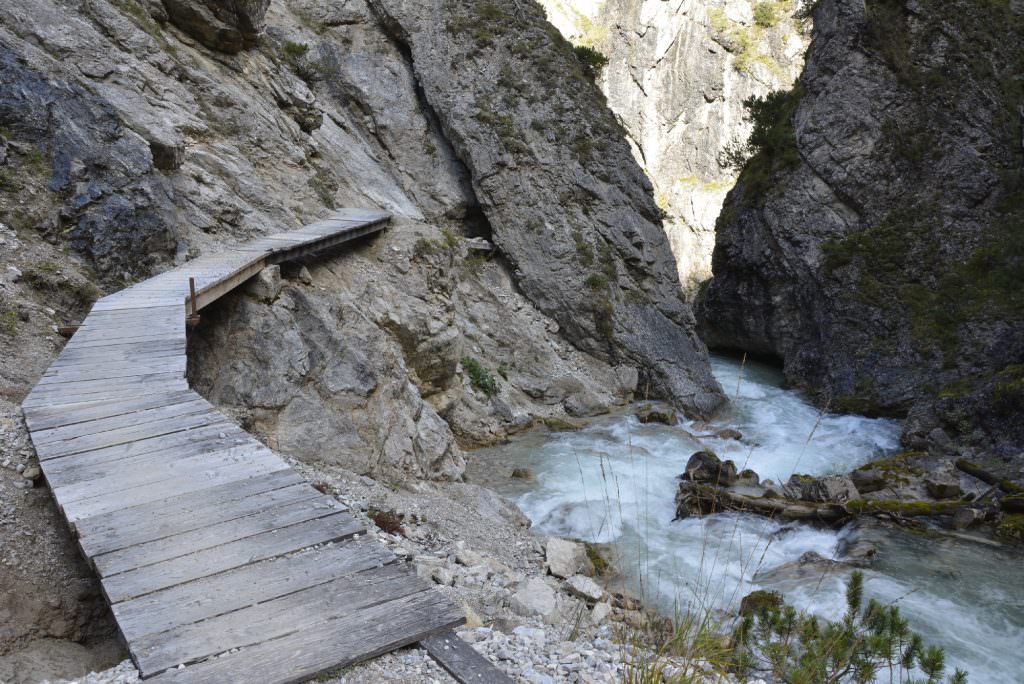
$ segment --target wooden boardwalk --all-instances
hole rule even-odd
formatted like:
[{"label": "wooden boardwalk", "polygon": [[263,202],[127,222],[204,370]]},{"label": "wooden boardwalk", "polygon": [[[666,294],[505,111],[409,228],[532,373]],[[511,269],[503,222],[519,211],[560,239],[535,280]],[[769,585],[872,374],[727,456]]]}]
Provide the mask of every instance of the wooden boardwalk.
[{"label": "wooden boardwalk", "polygon": [[343,210],[332,218],[295,231],[276,234],[189,263],[97,301],[75,335],[23,403],[23,411],[47,481],[84,554],[97,573],[127,647],[143,678],[156,682],[298,682],[446,631],[463,622],[463,613],[381,545],[363,538],[364,527],[332,497],[319,493],[280,458],[190,389],[185,378],[189,278],[195,279],[197,308],[205,307],[269,265],[323,251],[384,228],[390,216],[379,211]]}]

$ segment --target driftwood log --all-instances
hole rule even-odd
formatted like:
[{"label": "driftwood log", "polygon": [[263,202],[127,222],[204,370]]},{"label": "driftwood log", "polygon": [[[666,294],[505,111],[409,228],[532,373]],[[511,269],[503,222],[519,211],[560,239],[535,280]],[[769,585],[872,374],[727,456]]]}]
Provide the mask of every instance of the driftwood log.
[{"label": "driftwood log", "polygon": [[682,482],[677,495],[677,519],[723,511],[738,511],[758,514],[781,521],[799,521],[837,526],[859,516],[872,516],[896,520],[927,517],[950,516],[961,510],[975,508],[978,518],[990,518],[995,509],[993,504],[981,507],[961,501],[914,501],[854,499],[844,503],[826,502],[816,502],[776,497],[753,497],[712,485]]}]

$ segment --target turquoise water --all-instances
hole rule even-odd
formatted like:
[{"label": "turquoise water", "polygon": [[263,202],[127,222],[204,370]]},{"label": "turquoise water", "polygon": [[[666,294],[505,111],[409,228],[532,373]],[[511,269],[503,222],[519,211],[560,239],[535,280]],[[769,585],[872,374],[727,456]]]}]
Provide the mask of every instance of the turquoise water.
[{"label": "turquoise water", "polygon": [[[668,614],[681,609],[733,610],[743,596],[757,588],[781,590],[792,604],[834,619],[844,611],[843,587],[849,570],[844,565],[824,571],[818,566],[798,568],[795,561],[808,551],[833,560],[844,542],[855,536],[867,536],[880,550],[878,561],[866,573],[867,594],[888,602],[897,600],[915,629],[947,648],[949,662],[969,668],[973,682],[1024,682],[1024,621],[1024,557],[1011,551],[947,537],[927,538],[893,530],[833,530],[773,522],[757,516],[729,514],[673,521],[677,479],[691,453],[704,447],[779,483],[794,473],[823,474],[846,471],[898,448],[899,421],[824,414],[795,392],[784,388],[780,374],[772,368],[718,356],[712,358],[715,375],[734,402],[730,413],[711,424],[643,425],[632,415],[608,416],[575,433],[529,434],[504,446],[475,452],[470,476],[513,498],[539,532],[612,544],[629,587]],[[537,477],[530,484],[492,476],[492,464],[531,468]],[[742,441],[706,437],[727,426],[743,433]]]}]

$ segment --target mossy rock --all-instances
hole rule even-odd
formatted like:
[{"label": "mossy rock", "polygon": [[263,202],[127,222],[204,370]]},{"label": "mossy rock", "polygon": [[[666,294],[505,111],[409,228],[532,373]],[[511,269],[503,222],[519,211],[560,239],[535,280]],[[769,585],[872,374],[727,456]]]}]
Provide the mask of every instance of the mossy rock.
[{"label": "mossy rock", "polygon": [[594,568],[595,576],[606,576],[612,573],[613,569],[612,565],[602,552],[602,548],[595,544],[588,542],[583,542],[587,556]]},{"label": "mossy rock", "polygon": [[744,597],[741,601],[739,612],[740,616],[755,615],[760,615],[765,613],[772,609],[776,609],[781,608],[784,604],[784,599],[781,593],[775,591],[761,590],[757,590]]},{"label": "mossy rock", "polygon": [[573,431],[579,429],[580,426],[569,421],[555,417],[547,417],[541,419],[542,424],[552,431],[556,432]]},{"label": "mossy rock", "polygon": [[997,536],[1006,540],[1024,543],[1024,514],[1008,514],[1003,516],[996,529]]},{"label": "mossy rock", "polygon": [[964,505],[959,502],[904,501],[894,500],[869,500],[858,499],[848,501],[845,505],[846,511],[853,515],[868,515],[880,513],[888,513],[906,517],[917,517],[947,515],[952,513]]},{"label": "mossy rock", "polygon": [[520,479],[528,481],[534,481],[535,476],[532,470],[528,468],[514,468],[511,473],[511,479]]},{"label": "mossy rock", "polygon": [[651,406],[644,406],[637,411],[636,416],[642,424],[658,423],[670,426],[677,425],[678,421],[675,411],[671,407]]}]

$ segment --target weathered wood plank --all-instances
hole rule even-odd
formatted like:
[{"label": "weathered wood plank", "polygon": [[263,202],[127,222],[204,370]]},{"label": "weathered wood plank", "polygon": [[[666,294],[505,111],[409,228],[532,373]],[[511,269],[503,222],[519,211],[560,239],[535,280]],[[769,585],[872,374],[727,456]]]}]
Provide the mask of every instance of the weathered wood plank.
[{"label": "weathered wood plank", "polygon": [[42,376],[37,386],[45,386],[61,384],[66,384],[70,382],[91,381],[149,376],[155,373],[173,373],[183,378],[186,371],[187,359],[183,356],[150,359],[141,363],[131,364],[121,362],[120,366],[97,364],[97,367],[79,366],[72,369],[61,367],[54,368]]},{"label": "weathered wood plank", "polygon": [[103,390],[75,391],[37,393],[33,392],[22,402],[22,407],[54,407],[106,400],[114,400],[160,394],[190,389],[184,377],[175,379],[149,382],[135,382],[112,385]]},{"label": "weathered wood plank", "polygon": [[78,453],[131,443],[203,426],[227,422],[227,418],[217,411],[207,408],[203,408],[189,415],[176,416],[110,430],[96,434],[89,434],[62,440],[35,445],[37,453],[41,461],[70,456]]},{"label": "weathered wood plank", "polygon": [[288,468],[284,462],[269,459],[263,462],[244,465],[228,465],[202,472],[202,477],[182,477],[139,486],[119,492],[73,501],[60,506],[67,520],[73,525],[77,520],[149,502],[158,501],[173,495],[188,493],[211,488],[225,483],[241,481],[254,476]]},{"label": "weathered wood plank", "polygon": [[90,557],[220,523],[293,502],[315,498],[321,494],[292,470],[282,470],[240,482],[206,490],[191,503],[182,503],[189,497],[178,497],[79,521],[78,526],[79,544],[85,554]]},{"label": "weathered wood plank", "polygon": [[434,633],[450,629],[463,621],[462,614],[437,591],[421,592],[349,613],[311,627],[307,630],[269,641],[184,668],[168,670],[150,679],[154,684],[223,683],[236,682],[238,671],[258,672],[261,681],[287,683],[304,681],[330,670],[350,665],[422,639]]},{"label": "weathered wood plank", "polygon": [[133,412],[123,413],[114,416],[98,418],[88,421],[82,421],[69,425],[47,429],[40,429],[33,431],[32,438],[34,444],[38,445],[52,443],[92,434],[100,433],[114,429],[140,425],[157,420],[192,414],[205,411],[216,411],[216,408],[200,396],[193,393],[181,401],[168,405],[140,409]]},{"label": "weathered wood plank", "polygon": [[306,550],[298,553],[251,564],[112,605],[112,609],[122,633],[129,643],[148,635],[235,611],[348,575],[396,561],[395,556],[378,542],[351,540]]},{"label": "weathered wood plank", "polygon": [[[183,431],[81,453],[68,458],[57,458],[40,463],[47,478],[66,475],[71,478],[70,472],[85,468],[93,468],[101,464],[110,464],[126,459],[154,456],[165,458],[175,458],[192,450],[209,451],[214,449],[251,444],[257,440],[233,423],[226,422],[188,429]],[[144,467],[148,461],[135,461]]]},{"label": "weathered wood plank", "polygon": [[[121,459],[99,461],[88,457],[98,452],[87,452],[70,458],[49,460],[42,464],[49,485],[55,491],[77,483],[94,482],[89,487],[104,488],[108,482],[120,482],[126,473],[160,471],[160,475],[166,475],[168,471],[189,466],[178,462],[188,458],[203,458],[212,465],[231,459],[242,453],[262,450],[267,448],[244,432],[241,437],[221,437],[218,429],[201,438],[173,444],[153,452]],[[70,467],[58,467],[66,463],[70,463]]]},{"label": "weathered wood plank", "polygon": [[433,635],[421,640],[420,644],[428,653],[439,664],[461,684],[513,684],[513,680],[495,667],[491,662],[452,632],[447,632]]},{"label": "weathered wood plank", "polygon": [[363,531],[363,526],[348,513],[340,512],[329,516],[274,530],[181,557],[107,577],[102,580],[103,589],[111,603],[116,603],[255,562],[294,552],[307,547],[348,538]]},{"label": "weathered wood plank", "polygon": [[127,365],[135,366],[152,361],[160,362],[165,359],[179,358],[185,361],[186,350],[183,346],[173,345],[168,345],[162,349],[136,351],[123,348],[108,348],[77,349],[73,347],[62,352],[48,370],[47,375],[55,371],[68,369],[75,370],[103,367],[116,368]]},{"label": "weathered wood plank", "polygon": [[407,564],[392,564],[360,572],[243,609],[138,639],[132,643],[132,654],[144,678],[181,664],[189,665],[205,658],[237,648],[244,648],[313,628],[339,616],[429,590],[427,586]]},{"label": "weathered wood plank", "polygon": [[170,405],[186,401],[199,395],[191,390],[152,395],[146,397],[86,402],[74,405],[67,405],[51,408],[36,408],[25,411],[28,427],[33,433],[38,430],[46,430],[67,425],[120,415],[147,409]]},{"label": "weathered wood plank", "polygon": [[67,381],[59,384],[36,386],[29,396],[41,398],[62,399],[66,397],[77,397],[103,393],[118,389],[125,389],[129,390],[135,387],[144,387],[159,383],[174,383],[183,380],[177,372],[165,373],[158,372],[146,375],[134,376],[127,378],[117,378],[74,381]]},{"label": "weathered wood plank", "polygon": [[303,522],[325,517],[346,510],[332,497],[321,495],[314,498],[308,498],[274,507],[267,505],[265,509],[245,516],[171,536],[141,543],[93,557],[94,566],[101,577],[119,573],[198,552],[210,548]]},{"label": "weathered wood plank", "polygon": [[175,346],[185,349],[187,341],[185,330],[173,335],[147,335],[128,338],[122,336],[88,339],[84,336],[80,338],[76,336],[71,339],[65,347],[65,350],[87,350],[97,348],[104,348],[116,353],[120,348],[127,349],[136,349],[155,348]]},{"label": "weathered wood plank", "polygon": [[262,445],[232,446],[221,450],[193,454],[161,463],[155,458],[149,467],[120,468],[108,476],[83,480],[60,486],[50,484],[54,494],[60,505],[66,507],[75,501],[120,493],[146,485],[185,478],[204,479],[225,469],[238,468],[249,468],[253,470],[272,470],[281,461],[278,456]]}]

